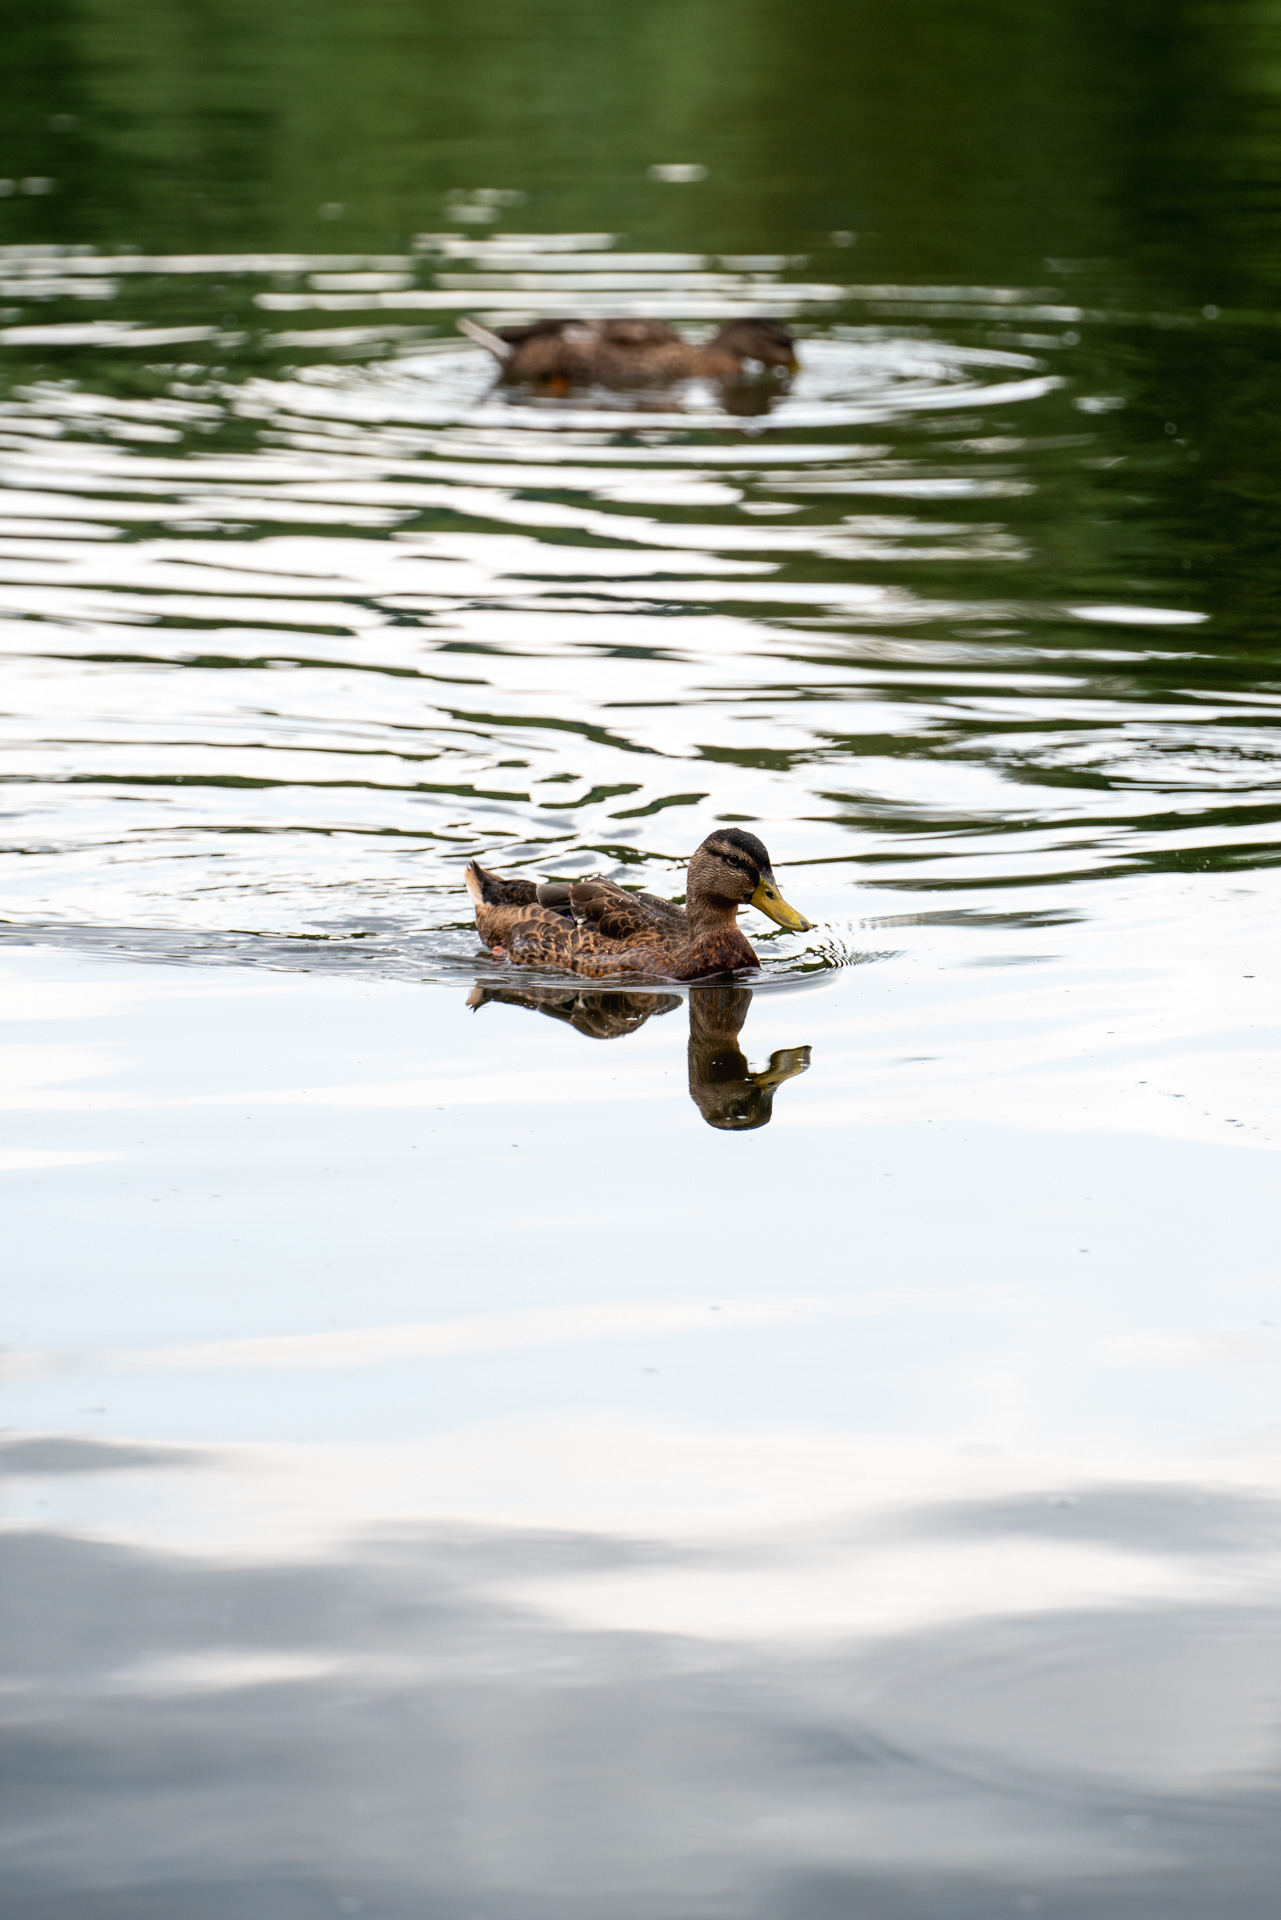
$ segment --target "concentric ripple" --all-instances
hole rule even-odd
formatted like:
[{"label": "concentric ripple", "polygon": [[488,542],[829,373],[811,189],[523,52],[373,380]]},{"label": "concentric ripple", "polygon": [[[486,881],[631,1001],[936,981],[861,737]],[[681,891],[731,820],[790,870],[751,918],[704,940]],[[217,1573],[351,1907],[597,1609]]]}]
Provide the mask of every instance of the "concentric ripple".
[{"label": "concentric ripple", "polygon": [[[470,856],[550,875],[594,871],[678,891],[684,859],[716,821],[751,822],[820,932],[762,940],[767,972],[809,971],[862,952],[861,920],[894,918],[903,893],[965,892],[968,911],[1009,916],[1039,888],[1045,912],[1080,913],[1082,881],[1189,864],[1252,865],[1275,857],[1277,696],[1255,683],[1226,683],[1173,556],[1137,577],[1117,519],[1138,514],[1124,408],[1078,370],[1079,327],[1110,324],[1039,290],[847,288],[799,279],[803,261],[620,254],[604,236],[429,236],[407,257],[106,259],[79,251],[10,250],[5,291],[31,304],[3,333],[8,381],[1,416],[6,871],[0,910],[9,933],[314,965],[344,963],[446,978],[474,953],[460,870]],[[788,315],[801,337],[802,372],[792,384],[547,398],[497,385],[487,356],[451,331],[458,311],[490,319],[625,307],[699,325],[752,309]],[[1166,441],[1144,469],[1149,488],[1186,455]]]}]

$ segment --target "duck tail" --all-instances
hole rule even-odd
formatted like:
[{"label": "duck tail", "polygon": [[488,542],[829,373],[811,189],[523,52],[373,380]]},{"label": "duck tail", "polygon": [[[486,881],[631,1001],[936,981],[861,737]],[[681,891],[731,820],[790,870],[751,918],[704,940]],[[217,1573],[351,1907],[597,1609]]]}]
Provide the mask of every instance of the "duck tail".
[{"label": "duck tail", "polygon": [[459,330],[487,350],[502,363],[510,359],[514,350],[512,344],[496,333],[465,316],[459,318],[457,323]]},{"label": "duck tail", "polygon": [[497,904],[498,890],[496,885],[497,877],[483,869],[476,861],[471,860],[465,870],[465,882],[468,892],[477,908],[484,904]]}]

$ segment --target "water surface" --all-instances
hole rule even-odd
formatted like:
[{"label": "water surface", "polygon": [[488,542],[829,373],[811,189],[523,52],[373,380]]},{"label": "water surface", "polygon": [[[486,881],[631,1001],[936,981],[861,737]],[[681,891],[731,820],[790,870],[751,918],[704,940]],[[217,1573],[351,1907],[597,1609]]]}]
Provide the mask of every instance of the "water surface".
[{"label": "water surface", "polygon": [[[937,10],[808,0],[784,19],[707,0],[609,21],[576,1],[456,23],[401,0],[346,13],[103,5],[23,16],[0,120],[1,1012],[9,1273],[4,1383],[7,1910],[24,1920],[402,1915],[1261,1915],[1275,1907],[1278,1721],[1277,889],[1275,7]],[[517,974],[479,953],[460,880],[465,861],[681,892],[687,855],[721,821],[759,833],[813,932],[787,935],[748,915],[762,968],[738,986],[642,993]],[[628,310],[705,331],[738,312],[786,317],[801,341],[795,381],[552,397],[505,389],[455,322]]]}]

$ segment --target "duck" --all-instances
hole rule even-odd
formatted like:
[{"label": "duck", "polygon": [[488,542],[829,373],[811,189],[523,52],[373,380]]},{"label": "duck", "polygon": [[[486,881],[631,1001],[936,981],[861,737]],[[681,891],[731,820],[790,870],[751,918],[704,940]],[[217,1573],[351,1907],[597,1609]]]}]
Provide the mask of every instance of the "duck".
[{"label": "duck", "polygon": [[458,323],[460,330],[494,355],[507,382],[538,382],[563,390],[572,385],[602,384],[613,386],[668,384],[700,376],[723,382],[742,381],[753,368],[795,372],[799,366],[793,334],[776,319],[746,316],[729,321],[705,344],[692,343],[663,321],[643,318],[549,319],[493,331],[464,316]]},{"label": "duck", "polygon": [[758,967],[758,956],[736,923],[740,908],[751,904],[784,929],[807,932],[814,924],[784,900],[767,849],[757,836],[736,827],[721,827],[709,834],[688,863],[686,907],[648,893],[632,893],[606,879],[541,883],[491,874],[472,859],[464,872],[481,939],[494,955],[518,966],[543,968],[597,978],[631,974],[672,981],[694,981]]}]

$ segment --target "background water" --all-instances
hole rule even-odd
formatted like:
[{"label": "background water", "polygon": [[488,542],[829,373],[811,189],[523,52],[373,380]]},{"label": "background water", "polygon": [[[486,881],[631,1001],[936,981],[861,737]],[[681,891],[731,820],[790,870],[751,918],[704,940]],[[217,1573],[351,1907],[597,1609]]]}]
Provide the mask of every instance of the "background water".
[{"label": "background water", "polygon": [[[1267,4],[679,2],[436,7],[9,0],[0,99],[0,563],[4,1184],[4,1910],[19,1920],[298,1920],[315,1915],[570,1916],[1271,1916],[1281,1861],[1281,1458],[1276,919],[1281,8]],[[460,880],[465,860],[680,890],[690,850],[721,819],[760,833],[812,934],[763,933],[751,991],[581,992],[478,959]],[[455,320],[627,309],[701,326],[763,310],[796,326],[803,370],[790,388],[534,398],[501,390]]]}]

